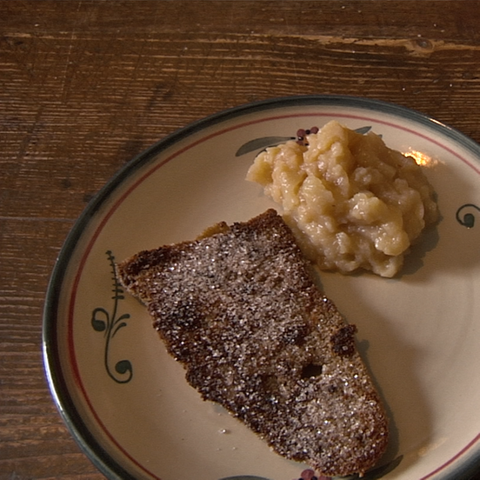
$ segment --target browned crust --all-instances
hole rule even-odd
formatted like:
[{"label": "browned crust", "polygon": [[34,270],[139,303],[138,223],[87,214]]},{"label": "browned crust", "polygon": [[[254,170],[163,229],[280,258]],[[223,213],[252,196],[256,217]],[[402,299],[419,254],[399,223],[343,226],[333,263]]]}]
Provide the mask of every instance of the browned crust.
[{"label": "browned crust", "polygon": [[346,324],[332,302],[319,292],[311,278],[309,269],[288,227],[273,209],[247,222],[216,226],[198,239],[139,253],[118,266],[119,276],[124,286],[146,304],[158,331],[170,353],[185,366],[187,381],[198,390],[204,399],[218,402],[260,435],[280,454],[288,458],[304,462],[330,476],[364,473],[376,463],[385,450],[388,438],[388,426],[384,409],[354,344],[355,327]]}]

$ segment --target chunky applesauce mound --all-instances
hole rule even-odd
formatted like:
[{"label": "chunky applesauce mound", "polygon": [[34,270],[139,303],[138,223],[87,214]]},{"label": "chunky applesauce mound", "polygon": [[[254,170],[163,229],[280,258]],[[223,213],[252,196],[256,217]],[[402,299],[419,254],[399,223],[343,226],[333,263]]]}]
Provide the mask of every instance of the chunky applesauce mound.
[{"label": "chunky applesauce mound", "polygon": [[322,269],[348,273],[360,269],[370,270],[379,275],[386,277],[393,277],[402,267],[404,256],[425,227],[436,222],[438,211],[433,189],[427,180],[422,169],[413,159],[387,147],[379,135],[372,133],[363,135],[347,128],[335,121],[331,121],[318,131],[306,136],[304,144],[293,140],[280,145],[268,148],[257,156],[247,175],[247,180],[256,182],[263,186],[266,194],[282,206],[285,219],[295,233],[304,253]]}]

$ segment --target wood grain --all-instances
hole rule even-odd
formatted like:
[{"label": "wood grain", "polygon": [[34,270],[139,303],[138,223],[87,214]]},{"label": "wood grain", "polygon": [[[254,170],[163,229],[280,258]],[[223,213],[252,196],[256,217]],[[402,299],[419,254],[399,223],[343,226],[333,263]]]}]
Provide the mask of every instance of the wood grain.
[{"label": "wood grain", "polygon": [[271,1],[53,1],[0,1],[0,335],[0,479],[98,479],[103,477],[78,448],[57,414],[44,379],[41,351],[42,310],[47,283],[57,255],[67,233],[88,202],[115,172],[142,150],[169,133],[197,119],[240,104],[279,96],[303,94],[349,94],[384,100],[421,111],[460,130],[480,143],[480,10],[476,1],[438,1],[364,0],[279,2]]}]

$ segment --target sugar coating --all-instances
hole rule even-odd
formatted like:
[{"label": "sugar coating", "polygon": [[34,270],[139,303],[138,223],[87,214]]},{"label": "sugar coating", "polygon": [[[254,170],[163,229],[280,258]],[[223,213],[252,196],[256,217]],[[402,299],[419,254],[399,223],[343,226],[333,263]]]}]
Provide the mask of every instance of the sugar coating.
[{"label": "sugar coating", "polygon": [[266,440],[273,449],[287,458],[304,462],[330,476],[363,473],[375,464],[385,449],[388,436],[386,415],[376,391],[354,344],[355,326],[347,325],[333,303],[317,289],[308,266],[293,238],[292,233],[275,211],[270,210],[254,219],[228,227],[224,223],[212,230],[220,232],[200,239],[140,253],[119,266],[118,271],[122,282],[129,291],[144,301],[170,354],[186,367],[186,380],[198,390],[204,399],[218,402]]}]

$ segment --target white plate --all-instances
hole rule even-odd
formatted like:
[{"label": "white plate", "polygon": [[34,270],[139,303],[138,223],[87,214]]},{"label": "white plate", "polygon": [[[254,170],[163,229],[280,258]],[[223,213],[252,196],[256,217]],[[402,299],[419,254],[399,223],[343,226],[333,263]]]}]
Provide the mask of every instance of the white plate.
[{"label": "white plate", "polygon": [[299,128],[320,127],[333,118],[353,129],[370,127],[392,147],[405,152],[421,152],[428,161],[424,171],[437,191],[442,219],[437,228],[426,235],[407,260],[402,276],[389,280],[369,274],[354,276],[326,273],[321,276],[325,292],[357,328],[359,346],[391,414],[392,440],[383,463],[389,467],[365,478],[406,479],[466,479],[480,463],[480,347],[480,226],[473,223],[480,216],[480,147],[461,134],[432,119],[400,107],[366,99],[332,96],[307,96],[272,100],[231,109],[198,122],[169,136],[133,160],[104,187],[77,222],[67,240],[55,267],[47,298],[44,322],[44,356],[48,380],[57,406],[76,440],[107,478],[220,480],[225,478],[284,480],[298,479],[307,466],[285,460],[274,453],[258,437],[216,405],[203,401],[185,381],[182,367],[167,355],[144,308],[117,285],[112,264],[139,251],[196,237],[204,228],[220,221],[244,221],[273,206],[258,186],[243,179],[256,154],[269,143],[294,136]]}]

